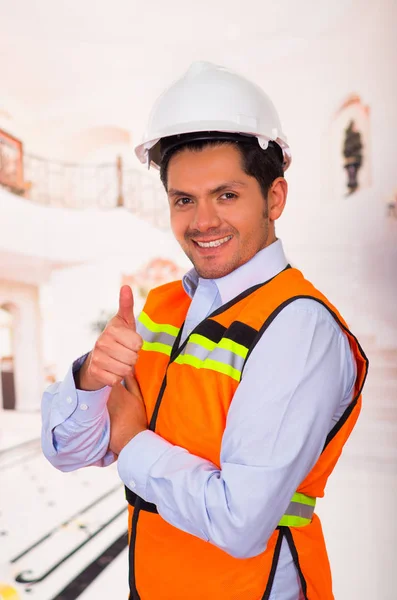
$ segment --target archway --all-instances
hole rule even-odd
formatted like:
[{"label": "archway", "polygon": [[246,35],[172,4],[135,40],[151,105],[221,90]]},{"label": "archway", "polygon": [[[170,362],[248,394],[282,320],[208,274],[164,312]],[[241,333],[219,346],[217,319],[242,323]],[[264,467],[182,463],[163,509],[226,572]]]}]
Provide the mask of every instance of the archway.
[{"label": "archway", "polygon": [[14,327],[15,323],[13,307],[6,305],[0,306],[0,398],[0,407],[9,410],[14,410],[16,406],[15,375],[14,352]]}]

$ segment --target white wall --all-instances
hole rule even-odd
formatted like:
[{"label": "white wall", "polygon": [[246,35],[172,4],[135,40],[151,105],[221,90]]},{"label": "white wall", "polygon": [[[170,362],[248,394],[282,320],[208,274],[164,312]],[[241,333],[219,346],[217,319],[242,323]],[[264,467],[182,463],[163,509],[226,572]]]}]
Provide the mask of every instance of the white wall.
[{"label": "white wall", "polygon": [[[277,230],[285,242],[290,256],[337,305],[357,330],[375,332],[382,344],[397,344],[397,314],[395,299],[397,295],[397,222],[386,218],[385,203],[397,184],[395,164],[395,139],[397,128],[397,36],[397,3],[392,0],[361,3],[361,10],[348,13],[345,20],[301,51],[260,67],[260,56],[255,67],[257,79],[271,94],[278,109],[293,152],[293,163],[286,176],[290,186],[289,202]],[[347,198],[336,195],[332,179],[331,119],[342,103],[352,93],[357,93],[370,108],[371,134],[372,187],[358,192]]]}]

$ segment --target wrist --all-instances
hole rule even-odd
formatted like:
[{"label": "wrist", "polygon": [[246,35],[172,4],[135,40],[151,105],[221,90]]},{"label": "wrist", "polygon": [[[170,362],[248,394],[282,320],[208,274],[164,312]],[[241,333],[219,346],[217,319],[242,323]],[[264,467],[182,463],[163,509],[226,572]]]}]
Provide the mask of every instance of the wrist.
[{"label": "wrist", "polygon": [[117,441],[110,444],[110,448],[115,454],[119,455],[122,450],[140,433],[147,430],[147,427],[137,427],[132,431],[130,431],[123,436],[120,436]]},{"label": "wrist", "polygon": [[79,370],[74,373],[74,377],[76,389],[83,391],[97,391],[104,386],[99,382],[90,377],[88,370],[91,353],[89,353],[81,366]]}]

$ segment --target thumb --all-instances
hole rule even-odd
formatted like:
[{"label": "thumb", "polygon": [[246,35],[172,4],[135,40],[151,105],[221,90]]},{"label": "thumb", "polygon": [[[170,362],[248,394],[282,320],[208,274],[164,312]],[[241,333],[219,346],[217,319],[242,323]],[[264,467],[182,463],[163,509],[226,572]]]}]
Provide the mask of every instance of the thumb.
[{"label": "thumb", "polygon": [[134,305],[133,294],[131,289],[129,285],[125,285],[120,288],[119,305],[119,309],[117,315],[118,316],[125,321],[125,323],[135,330],[136,327],[134,313]]}]

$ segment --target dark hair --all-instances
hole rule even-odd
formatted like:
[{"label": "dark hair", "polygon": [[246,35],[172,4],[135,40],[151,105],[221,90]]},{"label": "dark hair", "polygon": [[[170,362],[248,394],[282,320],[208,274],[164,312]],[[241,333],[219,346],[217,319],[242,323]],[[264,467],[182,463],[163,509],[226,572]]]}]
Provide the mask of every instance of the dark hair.
[{"label": "dark hair", "polygon": [[199,152],[208,147],[224,145],[224,144],[233,145],[239,150],[242,161],[242,168],[246,174],[255,178],[259,184],[263,195],[266,200],[271,185],[276,178],[284,176],[283,165],[283,155],[280,146],[274,142],[270,142],[268,147],[265,151],[260,147],[257,138],[253,137],[241,142],[242,141],[212,139],[208,140],[197,140],[189,141],[172,148],[164,154],[160,164],[160,178],[167,191],[168,166],[171,158],[178,153],[184,150],[189,150],[195,152]]}]

